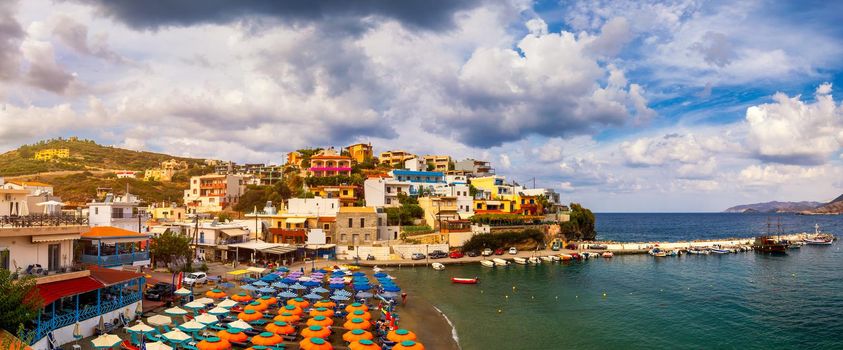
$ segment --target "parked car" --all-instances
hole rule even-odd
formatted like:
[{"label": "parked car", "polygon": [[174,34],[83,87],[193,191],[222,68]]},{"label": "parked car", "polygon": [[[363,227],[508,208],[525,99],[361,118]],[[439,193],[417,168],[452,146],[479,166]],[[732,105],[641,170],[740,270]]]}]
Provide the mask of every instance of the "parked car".
[{"label": "parked car", "polygon": [[420,253],[412,253],[411,258],[413,260],[423,260],[425,259],[425,255]]},{"label": "parked car", "polygon": [[589,249],[600,250],[605,250],[607,249],[607,245],[603,244],[591,244],[590,246],[589,244]]},{"label": "parked car", "polygon": [[477,251],[468,251],[466,254],[466,256],[471,257],[475,257],[479,255]]},{"label": "parked car", "polygon": [[485,248],[482,252],[481,255],[484,256],[491,256],[493,254],[493,250],[489,248]]},{"label": "parked car", "polygon": [[499,248],[494,251],[495,256],[496,255],[503,255],[505,251],[504,250],[503,248]]},{"label": "parked car", "polygon": [[193,272],[184,277],[184,284],[190,286],[197,284],[202,284],[207,283],[207,274],[204,272]]},{"label": "parked car", "polygon": [[435,259],[444,258],[448,257],[448,253],[445,252],[440,250],[434,250],[434,251],[428,254],[428,255],[431,259]]},{"label": "parked car", "polygon": [[464,257],[464,254],[461,252],[457,250],[456,250],[449,252],[449,257],[453,259],[456,259]]},{"label": "parked car", "polygon": [[175,290],[175,286],[169,283],[159,282],[145,292],[146,299],[151,300],[156,300],[160,301],[164,299],[172,296]]},{"label": "parked car", "polygon": [[514,247],[510,247],[508,251],[509,254],[512,255],[516,255],[518,252],[516,248]]}]

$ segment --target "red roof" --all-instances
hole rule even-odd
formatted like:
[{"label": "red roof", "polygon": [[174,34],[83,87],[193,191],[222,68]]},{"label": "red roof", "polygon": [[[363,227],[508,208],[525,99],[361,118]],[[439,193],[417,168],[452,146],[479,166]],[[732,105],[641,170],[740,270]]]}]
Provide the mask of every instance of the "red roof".
[{"label": "red roof", "polygon": [[111,269],[92,265],[88,267],[91,272],[91,277],[106,286],[110,286],[129,281],[143,276],[143,275],[135,272]]},{"label": "red roof", "polygon": [[37,289],[45,306],[60,298],[84,293],[96,290],[104,287],[103,284],[88,276],[37,285]]},{"label": "red roof", "polygon": [[108,226],[98,226],[96,227],[91,227],[89,232],[82,233],[80,237],[85,238],[96,239],[107,238],[137,238],[139,241],[150,238],[150,234],[131,231],[120,228]]}]

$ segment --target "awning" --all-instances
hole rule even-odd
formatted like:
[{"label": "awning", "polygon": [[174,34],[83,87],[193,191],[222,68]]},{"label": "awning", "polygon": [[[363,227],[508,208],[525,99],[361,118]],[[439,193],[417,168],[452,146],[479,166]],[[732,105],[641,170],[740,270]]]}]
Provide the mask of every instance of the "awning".
[{"label": "awning", "polygon": [[168,228],[169,230],[169,227],[161,226],[150,227],[150,233],[157,234],[161,234],[165,233]]},{"label": "awning", "polygon": [[286,221],[286,223],[294,224],[305,223],[307,220],[307,218],[287,218]]},{"label": "awning", "polygon": [[261,274],[265,272],[268,269],[256,267],[250,267],[246,269],[248,272],[252,272]]},{"label": "awning", "polygon": [[64,297],[72,296],[96,290],[104,287],[103,284],[88,276],[42,284],[36,286],[44,305],[48,305],[54,301]]},{"label": "awning", "polygon": [[91,271],[91,277],[103,284],[105,286],[111,286],[130,281],[145,276],[142,274],[129,271],[118,270],[93,266],[89,266],[89,270]]},{"label": "awning", "polygon": [[278,247],[274,247],[260,250],[262,252],[266,254],[285,254],[293,252],[294,252],[298,249],[294,246],[276,246]]},{"label": "awning", "polygon": [[331,249],[336,247],[336,245],[334,244],[324,244],[320,245],[314,244],[309,244],[305,246],[305,248],[310,250],[327,249]]},{"label": "awning", "polygon": [[80,234],[62,234],[52,235],[36,236],[32,236],[32,243],[49,242],[53,242],[69,240],[77,240],[80,238]]},{"label": "awning", "polygon": [[236,271],[231,271],[226,274],[233,275],[240,275],[249,273],[249,271],[245,270],[234,270]]},{"label": "awning", "polygon": [[225,229],[221,230],[221,232],[230,237],[248,235],[249,233],[248,231],[240,229]]},{"label": "awning", "polygon": [[459,212],[458,214],[460,218],[466,220],[466,219],[470,219],[473,215],[472,213]]}]

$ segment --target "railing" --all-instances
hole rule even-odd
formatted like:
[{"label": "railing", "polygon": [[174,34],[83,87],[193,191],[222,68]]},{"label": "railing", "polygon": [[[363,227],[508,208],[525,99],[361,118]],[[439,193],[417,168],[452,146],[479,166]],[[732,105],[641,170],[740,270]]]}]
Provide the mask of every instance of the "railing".
[{"label": "railing", "polygon": [[122,218],[123,219],[128,219],[141,217],[141,218],[145,217],[145,214],[141,213],[123,214],[125,213],[112,213],[111,218],[118,219]]},{"label": "railing", "polygon": [[12,216],[0,216],[0,227],[33,227],[56,226],[83,225],[87,225],[88,221],[87,217],[79,217],[71,215],[39,215]]},{"label": "railing", "polygon": [[81,257],[81,262],[89,264],[94,264],[102,266],[116,266],[126,264],[130,264],[136,261],[149,260],[149,252],[144,251],[142,252],[138,252],[126,254],[110,255],[102,255],[100,256],[83,254]]}]

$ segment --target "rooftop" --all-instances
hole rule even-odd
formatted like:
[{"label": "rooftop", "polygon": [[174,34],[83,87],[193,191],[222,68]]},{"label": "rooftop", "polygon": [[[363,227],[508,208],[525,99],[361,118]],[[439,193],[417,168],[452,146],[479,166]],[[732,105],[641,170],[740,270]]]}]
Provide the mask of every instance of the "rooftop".
[{"label": "rooftop", "polygon": [[339,210],[340,213],[374,213],[376,212],[374,207],[340,207]]},{"label": "rooftop", "polygon": [[428,171],[421,171],[401,170],[392,170],[393,175],[401,175],[424,176],[436,176],[440,177],[444,176],[444,173],[440,172]]},{"label": "rooftop", "polygon": [[147,239],[151,236],[147,233],[141,233],[110,226],[98,226],[96,227],[91,227],[90,231],[81,234],[81,238],[94,239],[128,238]]}]

